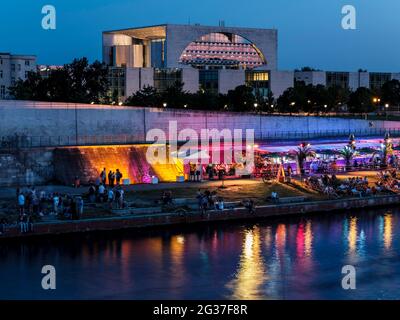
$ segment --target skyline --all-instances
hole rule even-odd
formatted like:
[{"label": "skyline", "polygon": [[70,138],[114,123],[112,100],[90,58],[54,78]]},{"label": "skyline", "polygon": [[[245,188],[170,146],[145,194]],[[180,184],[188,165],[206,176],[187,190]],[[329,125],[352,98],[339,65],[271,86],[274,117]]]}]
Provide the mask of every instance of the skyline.
[{"label": "skyline", "polygon": [[[16,54],[37,54],[39,64],[65,64],[76,58],[85,56],[92,60],[101,60],[101,35],[102,31],[167,23],[177,24],[198,23],[205,25],[218,25],[218,20],[224,20],[226,26],[233,26],[263,28],[276,28],[278,32],[278,65],[280,70],[290,70],[307,66],[322,70],[355,71],[361,68],[370,71],[400,71],[400,62],[397,58],[400,54],[400,44],[395,43],[390,39],[396,39],[396,32],[400,26],[400,21],[396,20],[397,12],[400,12],[400,4],[394,0],[377,1],[371,0],[367,2],[359,0],[346,1],[334,0],[327,2],[319,0],[308,0],[301,3],[291,0],[284,0],[279,3],[268,1],[253,1],[245,7],[241,7],[242,2],[238,0],[224,1],[203,0],[201,6],[180,0],[147,2],[141,1],[117,0],[112,2],[104,0],[68,1],[56,0],[32,3],[28,0],[17,0],[12,3],[4,3],[0,16],[3,24],[0,35],[3,40],[0,46],[0,52],[10,52]],[[57,11],[57,30],[45,30],[41,28],[41,8],[47,4],[54,5]],[[342,30],[341,25],[342,15],[341,8],[347,4],[353,4],[357,11],[357,30]],[[252,15],[256,11],[263,14]],[[136,7],[142,11],[137,13]]]}]

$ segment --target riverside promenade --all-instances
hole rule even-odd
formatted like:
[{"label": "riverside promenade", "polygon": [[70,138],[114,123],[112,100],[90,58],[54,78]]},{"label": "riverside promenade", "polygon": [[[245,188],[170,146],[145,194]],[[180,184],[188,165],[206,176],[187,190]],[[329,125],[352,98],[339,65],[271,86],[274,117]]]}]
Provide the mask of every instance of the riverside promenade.
[{"label": "riverside promenade", "polygon": [[100,231],[142,228],[157,227],[226,221],[264,219],[264,218],[295,215],[314,214],[314,213],[329,214],[340,211],[346,211],[364,208],[385,207],[395,206],[400,204],[400,195],[378,195],[378,196],[359,198],[348,198],[344,199],[315,201],[257,206],[252,214],[248,209],[241,207],[228,209],[220,211],[210,210],[203,214],[198,211],[183,213],[167,213],[145,214],[138,213],[133,215],[124,215],[109,217],[86,219],[71,221],[63,221],[41,222],[35,223],[33,232],[29,233],[21,234],[18,226],[14,226],[8,229],[0,238],[0,240],[43,236],[46,235],[56,235]]}]

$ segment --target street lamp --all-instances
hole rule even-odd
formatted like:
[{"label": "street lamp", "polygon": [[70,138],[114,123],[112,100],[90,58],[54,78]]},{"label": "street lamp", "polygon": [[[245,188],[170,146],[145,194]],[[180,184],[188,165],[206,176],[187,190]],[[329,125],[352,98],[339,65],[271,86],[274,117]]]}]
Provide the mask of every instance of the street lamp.
[{"label": "street lamp", "polygon": [[258,107],[258,103],[254,103],[254,108],[257,108]]},{"label": "street lamp", "polygon": [[167,107],[167,103],[165,101],[163,104],[164,109],[165,108]]}]

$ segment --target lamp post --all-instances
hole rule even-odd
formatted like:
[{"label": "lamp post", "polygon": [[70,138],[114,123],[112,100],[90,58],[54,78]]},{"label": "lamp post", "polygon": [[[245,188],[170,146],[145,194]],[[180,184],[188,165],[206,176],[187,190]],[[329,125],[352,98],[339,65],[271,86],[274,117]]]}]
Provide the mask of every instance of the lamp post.
[{"label": "lamp post", "polygon": [[165,101],[163,104],[164,109],[165,108],[167,107],[167,103]]}]

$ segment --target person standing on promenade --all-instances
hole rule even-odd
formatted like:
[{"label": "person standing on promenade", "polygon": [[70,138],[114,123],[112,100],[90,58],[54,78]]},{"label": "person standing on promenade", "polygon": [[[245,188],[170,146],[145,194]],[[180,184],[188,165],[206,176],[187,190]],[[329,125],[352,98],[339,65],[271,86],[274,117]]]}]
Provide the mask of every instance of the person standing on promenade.
[{"label": "person standing on promenade", "polygon": [[56,216],[57,214],[58,216],[58,209],[60,200],[60,196],[59,198],[58,193],[55,193],[53,197],[53,210]]},{"label": "person standing on promenade", "polygon": [[107,174],[106,172],[106,168],[103,168],[103,170],[100,174],[100,178],[102,183],[105,185],[106,183]]},{"label": "person standing on promenade", "polygon": [[112,189],[110,188],[108,192],[108,201],[110,209],[112,209],[113,205],[114,197],[114,193]]},{"label": "person standing on promenade", "polygon": [[21,191],[18,196],[18,200],[19,214],[22,215],[24,214],[25,202],[25,197],[23,193]]},{"label": "person standing on promenade", "polygon": [[115,174],[116,182],[117,185],[120,185],[120,182],[123,176],[121,172],[120,173],[119,169],[117,169]]},{"label": "person standing on promenade", "polygon": [[98,189],[98,199],[101,203],[102,202],[105,200],[105,194],[106,190],[104,185],[102,184],[101,183]]}]

